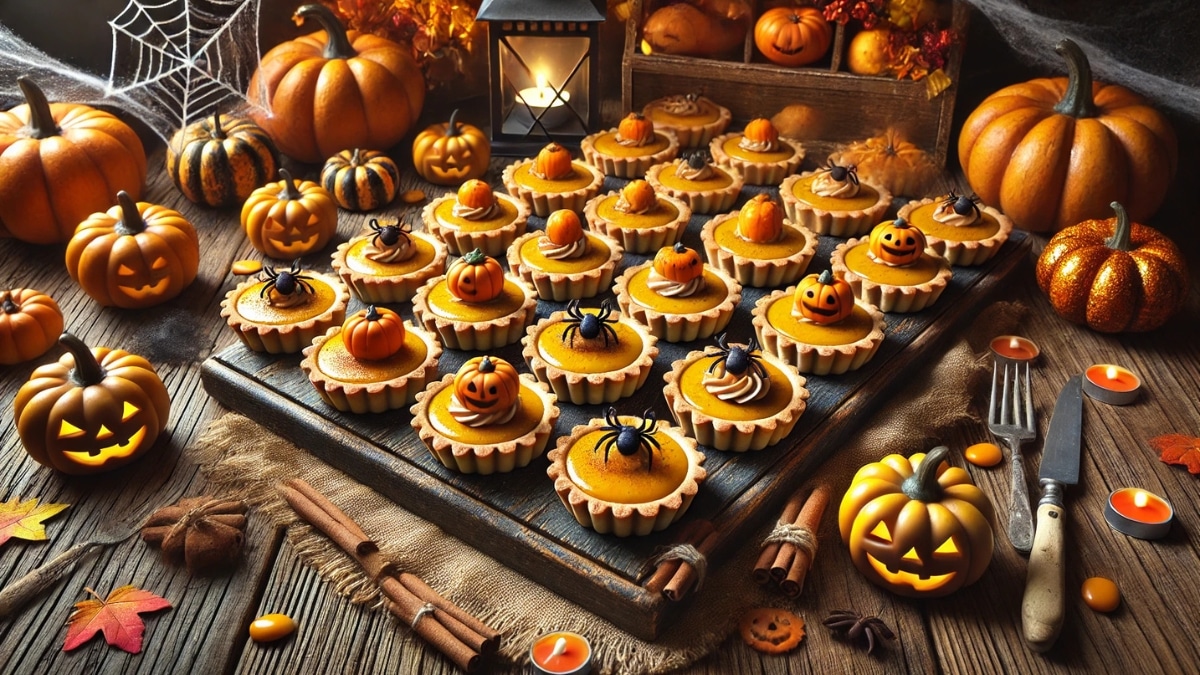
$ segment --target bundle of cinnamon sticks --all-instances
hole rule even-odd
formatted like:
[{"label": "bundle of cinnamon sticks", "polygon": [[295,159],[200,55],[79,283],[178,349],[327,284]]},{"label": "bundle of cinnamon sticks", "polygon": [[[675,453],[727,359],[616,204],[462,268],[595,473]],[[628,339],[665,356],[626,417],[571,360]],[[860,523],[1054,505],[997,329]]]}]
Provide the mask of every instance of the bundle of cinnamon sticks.
[{"label": "bundle of cinnamon sticks", "polygon": [[299,479],[291,479],[278,488],[288,502],[303,519],[327,536],[355,560],[378,585],[385,598],[385,607],[465,672],[477,672],[483,665],[483,657],[493,654],[499,647],[500,633],[444,598],[413,574],[399,571],[382,557],[377,546],[353,520],[308,483]]},{"label": "bundle of cinnamon sticks", "polygon": [[753,572],[753,579],[762,586],[775,582],[787,597],[797,597],[802,591],[806,576],[812,564],[817,548],[817,533],[822,516],[831,496],[831,487],[825,484],[820,484],[811,490],[803,488],[793,494],[786,504],[777,526],[765,542]]},{"label": "bundle of cinnamon sticks", "polygon": [[672,546],[655,559],[658,563],[643,586],[652,593],[662,592],[670,601],[681,601],[700,579],[708,557],[716,546],[718,539],[717,532],[708,520],[695,520],[687,523],[682,526]]}]

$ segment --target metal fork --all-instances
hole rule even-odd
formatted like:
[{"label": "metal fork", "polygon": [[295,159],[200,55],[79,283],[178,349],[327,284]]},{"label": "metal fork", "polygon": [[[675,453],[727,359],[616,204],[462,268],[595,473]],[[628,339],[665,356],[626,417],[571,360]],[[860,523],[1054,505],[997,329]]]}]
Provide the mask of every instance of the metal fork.
[{"label": "metal fork", "polygon": [[1010,542],[1019,551],[1028,552],[1032,549],[1034,529],[1021,446],[1023,442],[1036,438],[1036,424],[1032,399],[1029,364],[1003,363],[1003,377],[1000,373],[1001,363],[997,361],[994,365],[989,411],[988,428],[993,435],[1005,441],[1011,452],[1011,490],[1008,531]]}]

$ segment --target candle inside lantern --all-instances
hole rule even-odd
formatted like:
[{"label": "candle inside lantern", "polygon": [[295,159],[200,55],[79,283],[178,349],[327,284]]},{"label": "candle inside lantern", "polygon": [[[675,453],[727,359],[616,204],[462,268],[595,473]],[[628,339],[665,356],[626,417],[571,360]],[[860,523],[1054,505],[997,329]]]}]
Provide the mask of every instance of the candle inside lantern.
[{"label": "candle inside lantern", "polygon": [[1090,397],[1096,400],[1114,405],[1125,405],[1131,403],[1137,398],[1141,385],[1140,378],[1129,370],[1120,366],[1108,364],[1099,364],[1089,367],[1085,372],[1085,377],[1083,383],[1083,390]]},{"label": "candle inside lantern", "polygon": [[1028,339],[1020,336],[1003,335],[992,339],[990,347],[994,355],[1000,359],[1019,362],[1032,361],[1040,354],[1040,349],[1035,343]]},{"label": "candle inside lantern", "polygon": [[530,651],[530,658],[538,672],[553,675],[570,675],[589,672],[591,664],[591,648],[586,638],[575,633],[561,631],[547,634],[540,637],[535,641]]},{"label": "candle inside lantern", "polygon": [[1110,496],[1105,511],[1105,519],[1113,529],[1128,535],[1144,539],[1155,539],[1166,535],[1173,519],[1173,508],[1163,498],[1144,490],[1136,488],[1125,488],[1114,491]]}]

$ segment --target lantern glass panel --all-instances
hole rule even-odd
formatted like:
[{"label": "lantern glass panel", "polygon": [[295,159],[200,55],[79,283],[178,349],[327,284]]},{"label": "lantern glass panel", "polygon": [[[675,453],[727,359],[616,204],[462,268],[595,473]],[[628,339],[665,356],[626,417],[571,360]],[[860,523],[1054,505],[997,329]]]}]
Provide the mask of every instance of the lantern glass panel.
[{"label": "lantern glass panel", "polygon": [[549,134],[585,135],[589,124],[590,94],[588,87],[591,63],[589,57],[590,38],[586,37],[552,37],[507,35],[499,43],[501,89],[502,133],[520,136],[541,136],[534,120],[538,118]]}]

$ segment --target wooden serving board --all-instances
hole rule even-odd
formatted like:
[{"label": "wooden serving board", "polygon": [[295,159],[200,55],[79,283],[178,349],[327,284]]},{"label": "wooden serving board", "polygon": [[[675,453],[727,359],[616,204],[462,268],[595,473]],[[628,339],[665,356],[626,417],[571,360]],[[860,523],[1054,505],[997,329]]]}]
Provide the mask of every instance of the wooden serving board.
[{"label": "wooden serving board", "polygon": [[[623,539],[599,534],[579,526],[554,493],[544,456],[512,473],[487,476],[461,475],[443,468],[416,436],[407,410],[365,415],[341,413],[325,405],[298,366],[300,355],[277,356],[253,352],[237,344],[207,359],[201,368],[204,386],[212,397],[249,417],[503,563],[631,633],[648,640],[654,639],[673,605],[638,585],[639,573],[658,545],[668,542],[679,524],[649,537]],[[957,268],[949,287],[934,306],[914,315],[887,314],[886,340],[874,358],[858,371],[835,377],[808,377],[809,406],[790,437],[765,451],[735,454],[704,448],[708,476],[685,519],[710,519],[722,536],[714,556],[718,562],[728,545],[746,545],[747,532],[778,512],[787,496],[852,433],[904,378],[937,354],[938,346],[1026,256],[1029,243],[1024,234],[1016,231],[997,256],[982,268]],[[638,413],[652,407],[660,420],[672,420],[662,396],[662,377],[675,359],[714,343],[707,340],[681,344],[659,342],[660,356],[646,385],[629,399],[617,403],[620,413]],[[753,334],[750,311],[766,290],[744,288],[743,299],[728,329],[730,341],[745,343]],[[555,437],[602,415],[606,406],[577,406],[564,402]],[[823,237],[809,273],[827,268],[830,253],[840,239]],[[440,374],[453,372],[474,353],[446,350],[439,364]],[[698,215],[690,224],[684,242],[700,251],[699,230],[707,218]],[[494,352],[526,371],[518,344]],[[561,308],[561,304],[541,301],[538,307],[538,320]],[[638,265],[648,258],[627,253],[624,265]],[[411,306],[392,307],[411,319]],[[533,217],[530,227],[539,228],[545,221]],[[598,306],[601,297],[583,303]]]}]

